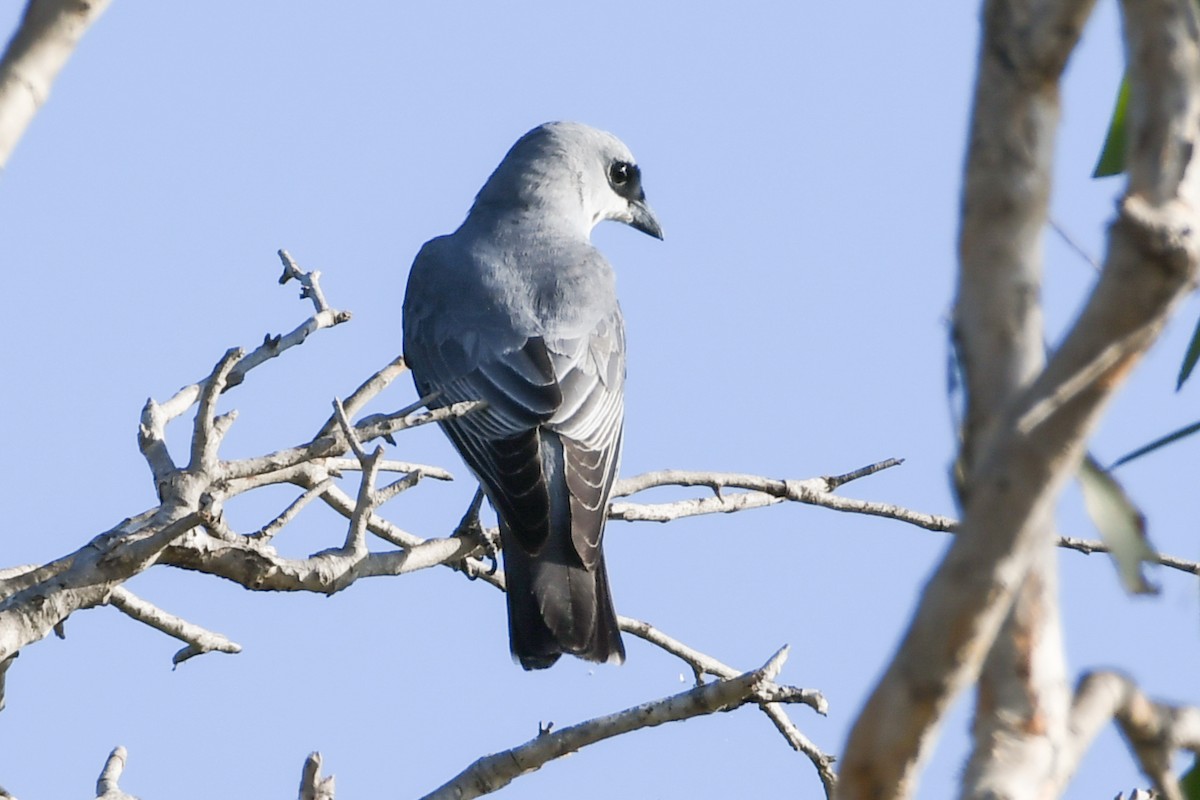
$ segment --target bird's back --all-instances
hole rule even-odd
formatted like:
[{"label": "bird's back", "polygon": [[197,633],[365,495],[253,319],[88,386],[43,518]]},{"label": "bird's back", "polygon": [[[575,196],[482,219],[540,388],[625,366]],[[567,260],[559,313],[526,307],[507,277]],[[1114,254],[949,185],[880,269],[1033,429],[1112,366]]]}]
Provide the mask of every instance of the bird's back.
[{"label": "bird's back", "polygon": [[646,203],[639,172],[628,149],[613,135],[574,123],[548,123],[527,133],[511,149],[481,189],[464,224],[451,235],[428,241],[412,266],[404,308],[405,353],[420,392],[436,407],[467,400],[485,401],[474,412],[442,422],[445,431],[481,483],[499,517],[507,581],[512,652],[526,669],[550,666],[564,651],[595,661],[621,661],[624,655],[601,549],[608,498],[616,478],[622,443],[625,339],[611,267],[590,242],[591,229],[601,220],[613,218],[660,239],[663,231]]}]

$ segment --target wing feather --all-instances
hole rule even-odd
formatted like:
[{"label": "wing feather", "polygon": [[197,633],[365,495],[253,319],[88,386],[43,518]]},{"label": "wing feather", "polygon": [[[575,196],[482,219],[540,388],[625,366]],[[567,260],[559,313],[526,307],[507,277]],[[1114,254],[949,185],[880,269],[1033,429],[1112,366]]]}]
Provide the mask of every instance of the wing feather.
[{"label": "wing feather", "polygon": [[[614,304],[590,319],[574,320],[565,333],[550,330],[515,336],[513,323],[488,322],[480,304],[453,314],[439,307],[468,291],[457,287],[433,286],[434,297],[422,297],[411,280],[405,311],[405,352],[422,396],[436,391],[435,408],[466,400],[486,400],[487,408],[442,424],[527,553],[537,554],[550,533],[552,501],[543,442],[537,432],[556,434],[562,443],[563,476],[557,478],[569,495],[572,544],[581,562],[590,570],[597,564],[607,501],[618,468],[622,433],[625,341],[620,309]],[[446,271],[440,246],[435,239],[419,256],[413,270],[424,269],[423,286],[433,285],[434,277]]]}]

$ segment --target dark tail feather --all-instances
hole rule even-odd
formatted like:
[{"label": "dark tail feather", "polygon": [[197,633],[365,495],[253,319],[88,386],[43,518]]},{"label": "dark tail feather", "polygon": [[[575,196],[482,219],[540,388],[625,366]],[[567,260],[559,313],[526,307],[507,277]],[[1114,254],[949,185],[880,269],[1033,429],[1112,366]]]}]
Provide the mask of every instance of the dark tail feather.
[{"label": "dark tail feather", "polygon": [[593,648],[597,656],[594,660],[606,663],[622,664],[625,659],[625,652],[617,618],[610,591],[604,558],[602,553],[594,571],[596,590],[597,611],[596,618],[596,629]]},{"label": "dark tail feather", "polygon": [[[603,527],[603,517],[581,518],[571,502],[562,443],[555,433],[541,432],[539,447],[546,497],[549,502],[547,534],[540,548],[532,554],[521,545],[531,537],[516,537],[502,519],[501,530],[508,589],[510,644],[514,656],[526,670],[550,667],[564,652],[590,661],[620,663],[624,660],[624,651],[612,601],[603,557],[600,553],[591,570],[585,565],[576,548],[573,526]],[[604,515],[603,506],[594,513]],[[595,542],[598,534],[587,538]]]},{"label": "dark tail feather", "polygon": [[622,663],[625,655],[602,557],[592,571],[583,566],[567,539],[564,548],[563,535],[552,535],[537,556],[530,556],[506,534],[502,524],[502,538],[507,586],[510,645],[514,657],[526,670],[546,668],[554,664],[563,652],[594,662]]}]

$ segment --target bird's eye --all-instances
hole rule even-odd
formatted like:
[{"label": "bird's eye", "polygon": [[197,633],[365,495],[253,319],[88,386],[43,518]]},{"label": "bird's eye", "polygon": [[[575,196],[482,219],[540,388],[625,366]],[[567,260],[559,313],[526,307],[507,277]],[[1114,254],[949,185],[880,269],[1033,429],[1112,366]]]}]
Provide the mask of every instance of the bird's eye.
[{"label": "bird's eye", "polygon": [[609,176],[612,183],[615,187],[623,186],[629,182],[636,168],[632,165],[626,162],[617,161],[610,166]]}]

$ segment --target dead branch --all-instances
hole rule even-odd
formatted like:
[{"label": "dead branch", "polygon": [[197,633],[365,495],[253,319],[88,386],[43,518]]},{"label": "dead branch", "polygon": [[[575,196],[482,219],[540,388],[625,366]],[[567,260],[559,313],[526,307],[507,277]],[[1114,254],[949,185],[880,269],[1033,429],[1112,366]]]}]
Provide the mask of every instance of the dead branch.
[{"label": "dead branch", "polygon": [[[936,531],[951,531],[956,523],[951,518],[914,511],[890,504],[846,498],[833,494],[836,489],[848,482],[903,463],[898,459],[889,459],[840,476],[825,476],[803,480],[781,480],[746,474],[674,470],[656,471],[618,481],[613,492],[613,498],[625,497],[654,488],[668,486],[703,486],[712,490],[713,496],[657,504],[613,503],[609,512],[610,518],[626,521],[646,521],[665,522],[686,517],[714,513],[727,513],[792,501],[847,512],[886,517]],[[748,490],[743,492],[727,493],[722,490],[730,488]]]},{"label": "dead branch", "polygon": [[321,777],[322,758],[319,752],[313,752],[307,758],[303,768],[298,800],[334,800],[335,794],[335,781],[333,775]]},{"label": "dead branch", "polygon": [[209,652],[239,653],[243,648],[224,636],[207,630],[168,613],[135,595],[123,587],[115,587],[109,595],[108,603],[132,618],[184,642],[187,646],[173,656],[173,664],[177,665],[192,657]]},{"label": "dead branch", "polygon": [[506,751],[481,758],[445,785],[425,796],[423,800],[467,800],[498,790],[519,776],[536,770],[549,761],[577,751],[583,747],[624,733],[721,711],[728,711],[748,703],[773,702],[773,695],[761,695],[764,686],[772,685],[788,655],[786,646],[758,669],[735,677],[704,684],[682,693],[552,732],[543,732],[529,742]]},{"label": "dead branch", "polygon": [[[833,493],[834,489],[847,481],[837,481],[842,476],[804,479],[773,479],[755,475],[703,471],[661,470],[617,481],[613,494],[614,498],[627,497],[650,489],[670,486],[687,487],[704,487],[713,491],[713,496],[653,504],[621,502],[611,503],[608,518],[623,521],[667,522],[686,517],[717,513],[726,513],[770,506],[789,501],[842,511],[882,517],[904,522],[926,530],[951,533],[957,533],[961,524],[951,517],[918,511],[891,504],[847,498]],[[1110,553],[1112,549],[1102,541],[1057,535],[1056,546],[1085,554]],[[1200,563],[1168,554],[1157,553],[1153,556],[1160,565],[1194,575],[1200,575]],[[894,466],[903,462],[897,458],[847,473],[856,479],[879,471],[881,465]],[[748,490],[734,493],[723,491],[730,488]]]},{"label": "dead branch", "polygon": [[108,756],[97,781],[96,788],[96,794],[97,800],[135,800],[137,799],[127,794],[120,789],[118,783],[126,765],[127,759],[126,749],[122,746],[118,746]]},{"label": "dead branch", "polygon": [[1142,769],[1160,795],[1168,800],[1184,800],[1171,764],[1176,752],[1184,749],[1200,756],[1200,708],[1174,706],[1153,701],[1144,695],[1131,678],[1115,672],[1101,671],[1085,675],[1077,686],[1070,714],[1070,739],[1058,762],[1052,785],[1056,793],[1061,793],[1098,732],[1111,721],[1115,721]]},{"label": "dead branch", "polygon": [[[709,675],[722,679],[730,679],[742,673],[719,661],[678,641],[645,622],[620,615],[618,619],[621,629],[683,660],[693,670],[697,686],[704,685],[704,676]],[[766,701],[758,705],[792,748],[808,757],[817,771],[827,797],[832,799],[837,780],[833,767],[834,757],[823,752],[797,728],[778,701]],[[823,716],[827,714],[828,705],[823,695],[816,690],[797,690],[801,693],[787,702],[800,702],[808,705]],[[764,686],[764,698],[770,694]]]}]

